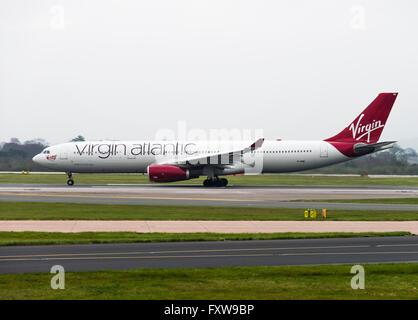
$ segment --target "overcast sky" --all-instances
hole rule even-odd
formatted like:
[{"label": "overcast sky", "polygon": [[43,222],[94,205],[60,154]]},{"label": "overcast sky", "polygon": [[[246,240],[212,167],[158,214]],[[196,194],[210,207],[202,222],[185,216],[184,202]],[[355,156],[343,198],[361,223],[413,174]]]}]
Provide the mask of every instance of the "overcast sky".
[{"label": "overcast sky", "polygon": [[158,131],[164,128],[176,130],[180,120],[190,129],[262,129],[266,139],[323,139],[334,135],[347,125],[381,92],[400,92],[382,136],[381,140],[398,140],[403,147],[418,147],[418,1],[322,1],[164,0],[151,1],[69,0],[54,1],[2,0],[0,4],[0,142],[17,136],[21,141],[41,137],[53,144],[66,142],[80,133],[90,139],[153,139]]}]

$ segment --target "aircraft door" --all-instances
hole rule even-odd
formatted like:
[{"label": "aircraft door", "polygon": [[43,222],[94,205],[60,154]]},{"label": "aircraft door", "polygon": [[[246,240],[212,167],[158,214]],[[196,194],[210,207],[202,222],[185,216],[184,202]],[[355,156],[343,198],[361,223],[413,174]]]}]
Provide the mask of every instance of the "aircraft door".
[{"label": "aircraft door", "polygon": [[66,152],[60,152],[60,160],[68,160],[68,153]]},{"label": "aircraft door", "polygon": [[324,143],[320,145],[320,158],[328,158],[328,144]]}]

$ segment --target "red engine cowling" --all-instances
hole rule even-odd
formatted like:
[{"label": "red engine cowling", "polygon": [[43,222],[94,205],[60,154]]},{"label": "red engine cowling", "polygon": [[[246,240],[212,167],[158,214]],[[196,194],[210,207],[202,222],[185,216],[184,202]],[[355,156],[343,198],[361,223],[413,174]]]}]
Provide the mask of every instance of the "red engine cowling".
[{"label": "red engine cowling", "polygon": [[149,180],[153,182],[171,182],[185,180],[190,179],[189,170],[174,166],[168,165],[150,165],[147,169]]}]

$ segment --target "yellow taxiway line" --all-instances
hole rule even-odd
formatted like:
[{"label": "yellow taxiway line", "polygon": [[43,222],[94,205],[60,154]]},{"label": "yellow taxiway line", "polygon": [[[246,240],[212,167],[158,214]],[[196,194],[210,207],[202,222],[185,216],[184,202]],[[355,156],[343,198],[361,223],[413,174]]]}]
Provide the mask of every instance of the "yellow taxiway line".
[{"label": "yellow taxiway line", "polygon": [[259,202],[265,200],[244,199],[246,200],[240,199],[234,199],[212,198],[195,198],[173,197],[159,197],[137,196],[116,196],[104,195],[100,196],[96,195],[78,195],[80,194],[73,195],[67,194],[45,193],[20,193],[0,192],[0,195],[19,196],[28,196],[51,197],[55,197],[78,198],[95,198],[110,199],[108,198],[117,199],[138,199],[161,200],[188,200],[205,201],[209,200],[210,201],[217,201],[240,202]]},{"label": "yellow taxiway line", "polygon": [[411,246],[418,246],[418,243],[414,243],[416,244],[397,244],[381,245],[376,245],[376,247],[396,247]]},{"label": "yellow taxiway line", "polygon": [[362,248],[371,247],[368,245],[359,245],[357,246],[332,246],[310,247],[297,247],[291,248],[287,247],[273,248],[241,248],[233,249],[235,248],[225,249],[218,249],[196,250],[177,250],[155,251],[148,251],[140,252],[142,251],[124,252],[107,252],[81,253],[43,254],[12,255],[8,256],[0,256],[0,259],[7,258],[39,257],[48,257],[71,256],[77,256],[110,255],[122,255],[145,254],[156,254],[179,253],[193,253],[212,252],[247,251],[257,251],[280,250],[292,250],[327,249],[350,248]]},{"label": "yellow taxiway line", "polygon": [[113,257],[108,256],[98,257],[56,257],[41,259],[43,258],[16,258],[0,259],[0,261],[39,261],[68,260],[110,260],[133,259],[159,259],[182,258],[208,258],[231,257],[261,257],[259,256],[267,257],[276,255],[287,256],[328,255],[368,255],[383,254],[390,255],[405,254],[418,253],[418,251],[396,251],[394,252],[344,252],[322,253],[323,252],[315,253],[292,253],[270,254],[227,254],[205,255],[177,255],[155,256],[135,256]]},{"label": "yellow taxiway line", "polygon": [[240,257],[263,256],[273,256],[273,254],[236,254],[238,255],[230,254],[225,255],[193,255],[185,256],[181,255],[165,256],[136,256],[114,257],[110,257],[106,256],[102,257],[64,257],[62,258],[58,257],[41,259],[31,258],[20,258],[4,259],[0,259],[0,263],[2,261],[38,261],[43,260],[47,261],[54,260],[98,260],[107,259],[105,260],[114,259],[156,259],[179,258],[197,258],[220,257]]},{"label": "yellow taxiway line", "polygon": [[369,255],[376,254],[405,254],[418,253],[418,251],[395,251],[391,252],[338,252],[330,253],[326,252],[312,253],[286,253],[280,254],[285,256],[296,255],[364,255],[371,254]]}]

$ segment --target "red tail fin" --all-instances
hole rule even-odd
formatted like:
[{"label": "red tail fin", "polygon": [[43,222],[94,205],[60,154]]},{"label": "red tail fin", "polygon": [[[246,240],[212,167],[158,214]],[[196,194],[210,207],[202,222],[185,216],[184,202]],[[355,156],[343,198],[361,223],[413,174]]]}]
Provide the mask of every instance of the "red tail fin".
[{"label": "red tail fin", "polygon": [[324,141],[352,142],[377,143],[385,125],[390,112],[398,94],[399,93],[380,93],[370,105],[348,126],[342,131],[336,135]]}]

